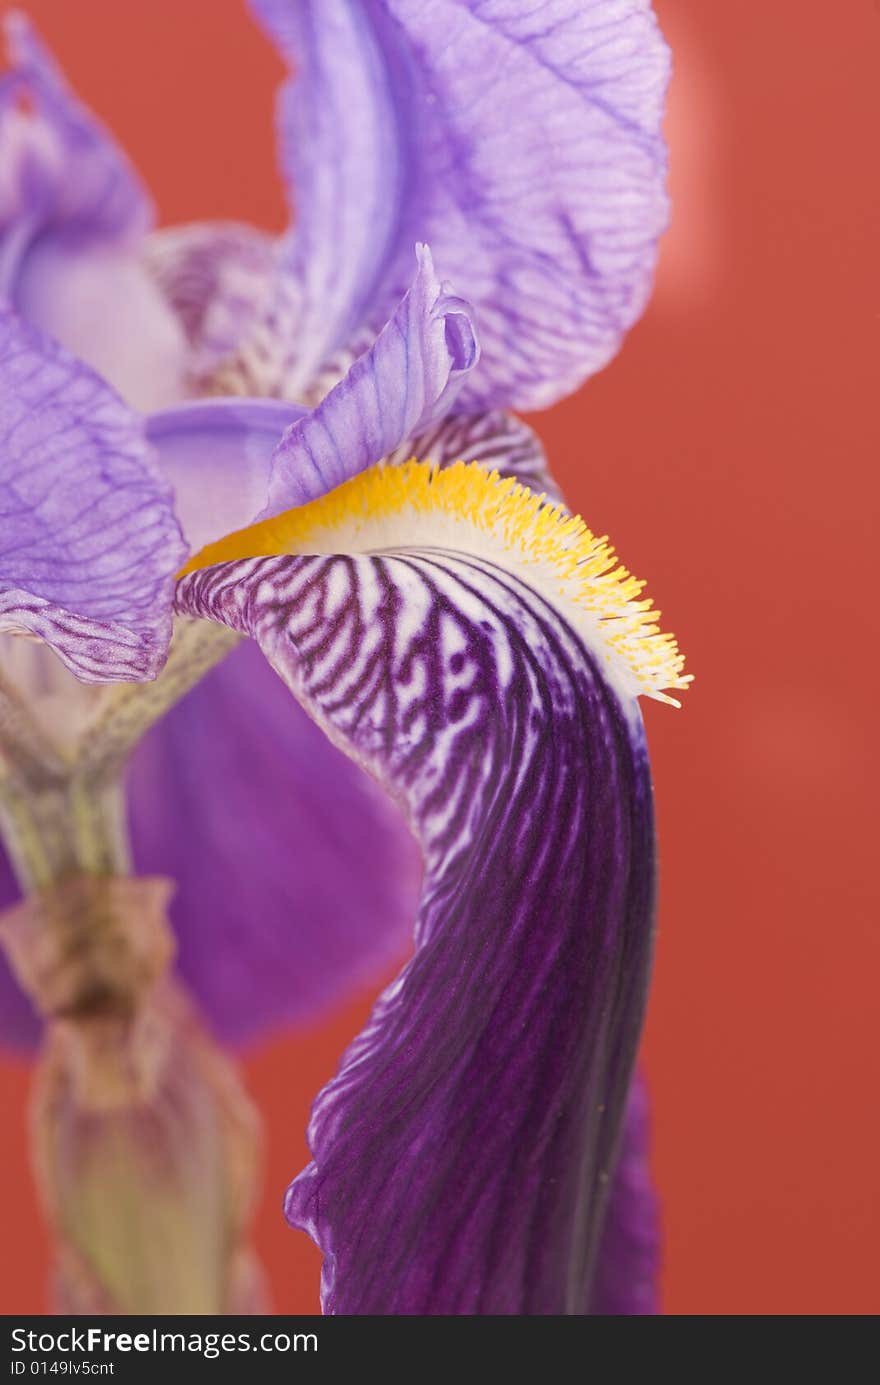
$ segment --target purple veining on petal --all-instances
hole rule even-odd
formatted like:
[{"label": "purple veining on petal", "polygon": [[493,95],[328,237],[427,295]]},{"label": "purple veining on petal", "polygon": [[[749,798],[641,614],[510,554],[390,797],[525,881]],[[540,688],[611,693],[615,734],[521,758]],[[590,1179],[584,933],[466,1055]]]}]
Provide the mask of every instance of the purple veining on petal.
[{"label": "purple veining on petal", "polygon": [[454,414],[441,420],[425,431],[406,441],[385,459],[389,465],[404,463],[414,457],[418,460],[432,462],[442,469],[460,460],[479,463],[487,470],[497,470],[502,477],[512,477],[538,494],[543,494],[556,503],[562,503],[561,494],[550,472],[542,444],[536,433],[521,420],[510,414],[495,412],[487,414]]},{"label": "purple veining on petal", "polygon": [[188,374],[194,385],[207,380],[244,343],[268,300],[276,259],[275,240],[265,232],[246,225],[234,223],[197,223],[153,232],[143,244],[143,262],[183,326],[189,346]]},{"label": "purple veining on petal", "polygon": [[99,377],[5,309],[0,308],[0,630],[24,630],[45,640],[79,678],[91,682],[153,678],[165,660],[170,633],[172,580],[185,552],[168,487],[157,471],[145,439],[143,424]]},{"label": "purple veining on petal", "polygon": [[285,1024],[304,1022],[360,987],[377,983],[408,950],[420,876],[420,857],[412,838],[381,792],[358,767],[336,749],[298,706],[255,646],[248,642],[234,651],[152,729],[133,757],[128,782],[134,861],[139,872],[172,877],[177,887],[170,909],[178,944],[178,969],[216,1033],[232,1043],[258,1037]]},{"label": "purple veining on petal", "polygon": [[401,291],[413,242],[430,242],[439,268],[477,310],[484,359],[459,396],[459,408],[544,408],[607,363],[644,307],[666,218],[665,149],[660,128],[670,58],[647,0],[450,0],[251,0],[252,7],[297,73],[283,90],[279,113],[282,163],[293,189],[296,217],[286,262],[300,289],[287,359],[278,367],[292,398],[367,323],[376,331]]},{"label": "purple veining on petal", "polygon": [[323,494],[378,461],[447,410],[480,356],[469,307],[436,278],[429,248],[420,245],[417,252],[418,269],[412,285],[371,348],[354,363],[348,373],[319,406],[288,429],[275,451],[266,516],[275,514]]},{"label": "purple veining on petal", "polygon": [[[29,1053],[37,1044],[41,1030],[41,1021],[10,970],[4,948],[0,948],[0,1043],[3,1047]],[[0,843],[0,914],[21,899],[21,893],[1,840]]]},{"label": "purple veining on petal", "polygon": [[[23,15],[11,15],[5,20],[14,66],[0,81],[0,293],[9,298],[19,313],[99,371],[132,405],[145,410],[164,406],[181,396],[185,339],[177,320],[139,260],[139,247],[153,217],[150,202],[130,163],[101,126],[68,90],[62,75]],[[32,110],[20,109],[23,98],[30,100]]]},{"label": "purple veining on petal", "polygon": [[[3,264],[0,292],[14,296],[17,270],[32,241],[55,235],[82,246],[90,242],[139,238],[152,222],[152,209],[147,194],[128,161],[96,119],[76,99],[69,90],[60,71],[23,13],[7,14],[4,26],[13,67],[0,79],[0,150],[4,169],[0,195],[0,241]],[[23,94],[33,102],[33,111],[22,111],[19,102]]]},{"label": "purple veining on petal", "polygon": [[477,559],[439,552],[367,557],[254,559],[193,573],[177,589],[180,610],[223,621],[253,636],[311,714],[401,800],[422,844],[426,870],[413,959],[379,1000],[370,1020],[315,1103],[309,1136],[314,1159],[288,1193],[287,1216],[315,1238],[324,1252],[324,1311],[365,1314],[585,1313],[642,1015],[651,948],[654,878],[650,778],[636,704],[621,705],[564,619],[517,578]]},{"label": "purple veining on petal", "polygon": [[161,471],[174,488],[176,513],[191,552],[252,523],[266,505],[273,454],[284,431],[307,411],[295,405],[272,399],[233,398],[201,400],[153,414],[147,420],[147,437],[155,449]]},{"label": "purple veining on petal", "polygon": [[607,1213],[598,1255],[589,1312],[596,1315],[655,1315],[660,1312],[658,1288],[660,1251],[659,1211],[649,1165],[649,1127],[647,1094],[642,1076],[636,1072],[627,1104],[620,1149],[612,1179]]}]

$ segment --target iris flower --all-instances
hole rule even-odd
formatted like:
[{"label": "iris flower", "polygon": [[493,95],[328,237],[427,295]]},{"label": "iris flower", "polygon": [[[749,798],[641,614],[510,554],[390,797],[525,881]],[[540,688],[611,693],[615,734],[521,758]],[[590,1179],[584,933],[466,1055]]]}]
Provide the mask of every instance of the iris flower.
[{"label": "iris flower", "polygon": [[312,1108],[309,1164],[287,1191],[286,1216],[321,1246],[326,1313],[643,1313],[655,1310],[656,1223],[646,1161],[644,1094],[632,1079],[650,964],[654,887],[651,785],[638,697],[664,698],[687,683],[680,655],[612,548],[563,506],[534,433],[507,410],[549,406],[607,363],[645,303],[666,210],[661,122],[668,54],[645,0],[256,0],[252,8],[292,68],[279,102],[280,160],[296,215],[282,238],[228,223],[152,231],[149,199],[125,157],[77,99],[23,17],[9,22],[11,63],[0,88],[0,711],[3,937],[12,966],[2,977],[2,1040],[43,1050],[33,1119],[35,1167],[56,1242],[58,1303],[72,1309],[147,1312],[259,1311],[262,1289],[245,1234],[258,1150],[253,1118],[223,1048],[308,1016],[389,967],[414,931],[414,951]]}]

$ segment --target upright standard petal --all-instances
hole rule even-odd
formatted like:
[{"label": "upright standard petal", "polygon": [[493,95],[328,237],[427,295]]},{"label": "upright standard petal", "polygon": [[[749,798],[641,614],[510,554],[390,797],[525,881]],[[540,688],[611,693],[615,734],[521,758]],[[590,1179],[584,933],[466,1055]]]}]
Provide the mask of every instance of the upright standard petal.
[{"label": "upright standard petal", "polygon": [[176,883],[169,911],[177,938],[177,968],[216,1034],[229,1042],[245,1041],[285,1024],[303,1022],[360,986],[375,984],[407,953],[419,882],[419,852],[403,824],[371,780],[335,748],[290,697],[284,685],[251,643],[238,647],[153,728],[134,754],[127,781],[134,860],[139,873],[169,875]]},{"label": "upright standard petal", "polygon": [[372,346],[357,361],[317,408],[290,427],[275,450],[266,515],[271,515],[316,498],[377,462],[445,413],[480,357],[469,305],[457,297],[435,275],[429,248],[417,247],[418,269],[413,283]]},{"label": "upright standard petal", "polygon": [[99,123],[72,95],[57,67],[22,14],[7,16],[6,30],[14,66],[0,81],[0,295],[9,298],[19,313],[102,373],[132,405],[146,410],[166,406],[183,394],[185,337],[177,318],[138,259],[142,238],[152,222],[152,205],[131,165]]},{"label": "upright standard petal", "polygon": [[414,241],[430,242],[440,270],[477,309],[484,361],[459,398],[461,407],[543,408],[609,361],[645,304],[667,208],[664,186],[666,160],[660,125],[670,63],[647,0],[458,0],[254,0],[251,5],[290,61],[295,74],[281,95],[280,118],[282,158],[297,209],[287,262],[298,289],[291,302],[293,346],[272,387],[299,399],[319,368],[366,325],[377,331],[400,293]]},{"label": "upright standard petal", "polygon": [[[345,1313],[585,1313],[588,1309],[644,1001],[650,957],[654,878],[650,780],[635,692],[685,685],[674,644],[656,631],[630,577],[581,524],[510,482],[461,464],[442,471],[416,464],[373,471],[317,502],[236,538],[226,557],[265,549],[283,556],[232,560],[185,576],[177,599],[182,611],[223,621],[255,638],[274,667],[332,738],[373,773],[402,805],[422,846],[426,869],[413,959],[378,1002],[368,1026],[345,1055],[339,1074],[317,1099],[309,1132],[314,1161],[289,1190],[287,1212],[324,1249],[324,1310]],[[350,556],[292,556],[345,550]]]},{"label": "upright standard petal", "polygon": [[141,422],[96,374],[7,311],[0,308],[0,630],[24,631],[45,640],[79,678],[91,682],[153,678],[164,661],[170,636],[172,579],[186,553],[168,489],[152,459]]}]

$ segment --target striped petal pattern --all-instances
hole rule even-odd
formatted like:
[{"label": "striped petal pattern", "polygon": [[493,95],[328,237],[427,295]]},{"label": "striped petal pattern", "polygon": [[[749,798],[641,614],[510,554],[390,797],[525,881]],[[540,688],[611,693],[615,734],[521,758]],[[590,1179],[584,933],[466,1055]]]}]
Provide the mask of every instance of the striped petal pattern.
[{"label": "striped petal pattern", "polygon": [[650,952],[654,876],[650,781],[637,703],[612,691],[592,654],[558,610],[514,574],[473,555],[415,550],[400,555],[253,558],[194,572],[179,587],[180,610],[226,622],[255,638],[274,667],[333,739],[369,769],[401,804],[421,844],[426,872],[412,960],[378,1002],[369,1023],[316,1103],[309,1134],[314,1161],[294,1183],[286,1201],[289,1220],[309,1231],[324,1251],[323,1308],[337,1313],[584,1313],[587,1309],[643,1006]]},{"label": "striped petal pattern", "polygon": [[67,86],[62,73],[24,15],[13,13],[4,20],[13,65],[0,81],[0,291],[22,317],[96,369],[132,405],[146,411],[164,407],[183,396],[187,347],[183,329],[157,286],[140,262],[140,250],[154,215],[149,197],[124,153]]},{"label": "striped petal pattern", "polygon": [[140,874],[170,877],[176,883],[169,914],[177,935],[177,969],[216,1035],[233,1044],[259,1038],[286,1025],[303,1024],[364,986],[376,985],[407,952],[419,880],[418,848],[375,783],[332,745],[290,695],[255,645],[245,640],[151,730],[134,754],[127,779],[133,856]]},{"label": "striped petal pattern", "polygon": [[441,469],[465,460],[515,480],[535,492],[561,504],[561,493],[552,475],[539,437],[527,424],[512,414],[494,412],[487,414],[454,414],[443,419],[406,441],[386,458],[388,465],[400,465],[415,457],[432,463]]},{"label": "striped petal pattern", "polygon": [[231,397],[196,401],[153,413],[146,421],[146,432],[161,471],[174,489],[176,514],[191,552],[253,522],[265,507],[274,453],[283,432],[306,411],[285,401]]}]

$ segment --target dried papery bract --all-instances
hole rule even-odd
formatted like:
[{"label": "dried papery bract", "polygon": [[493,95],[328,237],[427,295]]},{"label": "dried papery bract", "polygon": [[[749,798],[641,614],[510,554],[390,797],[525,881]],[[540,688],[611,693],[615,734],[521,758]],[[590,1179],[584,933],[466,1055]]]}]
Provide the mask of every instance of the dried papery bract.
[{"label": "dried papery bract", "polygon": [[174,950],[165,910],[173,888],[166,880],[72,876],[49,890],[33,895],[1,917],[0,933],[18,977],[46,1020],[46,1040],[36,1079],[31,1117],[37,1179],[56,1245],[56,1307],[65,1312],[210,1314],[260,1311],[265,1306],[261,1274],[245,1239],[260,1161],[259,1120],[229,1062],[219,1051],[167,970]]}]

